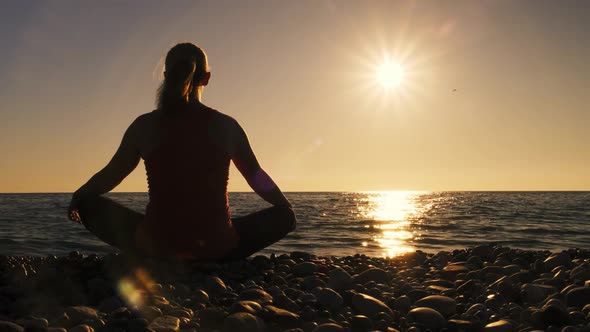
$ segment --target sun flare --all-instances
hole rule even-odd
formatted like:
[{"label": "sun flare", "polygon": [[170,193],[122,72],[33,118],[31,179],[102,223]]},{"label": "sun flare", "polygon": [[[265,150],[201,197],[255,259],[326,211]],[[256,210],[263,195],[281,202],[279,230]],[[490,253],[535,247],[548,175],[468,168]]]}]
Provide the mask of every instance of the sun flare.
[{"label": "sun flare", "polygon": [[398,63],[393,62],[389,60],[386,60],[376,67],[375,74],[375,78],[378,84],[382,87],[387,90],[400,86],[403,82],[405,73],[403,66]]}]

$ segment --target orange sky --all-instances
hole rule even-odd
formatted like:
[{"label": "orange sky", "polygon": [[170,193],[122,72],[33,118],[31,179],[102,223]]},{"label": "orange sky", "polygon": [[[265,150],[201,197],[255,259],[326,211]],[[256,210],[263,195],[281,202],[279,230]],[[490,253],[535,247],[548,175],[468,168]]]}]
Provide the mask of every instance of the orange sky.
[{"label": "orange sky", "polygon": [[[590,83],[590,39],[587,28],[590,12],[588,2],[571,2],[567,7],[553,1],[435,2],[390,1],[204,2],[142,2],[141,8],[132,4],[22,1],[0,4],[0,31],[3,60],[0,66],[0,192],[72,192],[107,163],[119,144],[123,132],[136,116],[152,110],[163,56],[175,42],[190,41],[202,46],[209,55],[213,78],[204,95],[204,103],[236,118],[245,128],[261,164],[285,191],[420,190],[589,190],[590,95],[586,91]],[[399,86],[386,91],[375,81],[375,69],[386,57],[403,66],[406,75]],[[115,190],[122,191],[146,191],[145,170],[142,165]],[[233,167],[230,176],[230,191],[250,190]]]}]

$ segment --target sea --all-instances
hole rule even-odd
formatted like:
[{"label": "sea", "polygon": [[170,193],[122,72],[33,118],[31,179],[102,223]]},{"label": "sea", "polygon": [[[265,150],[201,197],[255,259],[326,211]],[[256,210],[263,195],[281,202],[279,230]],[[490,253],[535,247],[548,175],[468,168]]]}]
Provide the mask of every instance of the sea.
[{"label": "sea", "polygon": [[[427,252],[449,251],[488,243],[530,250],[542,250],[559,251],[572,248],[590,248],[590,192],[451,192],[383,191],[379,192],[290,192],[285,194],[294,206],[298,221],[297,229],[285,238],[260,252],[264,254],[303,251],[322,256],[342,256],[358,254],[381,257],[392,257],[408,252],[419,250]],[[65,214],[72,194],[64,193],[42,193],[38,194],[0,194],[0,255],[38,256],[62,255],[75,250],[85,254],[96,253],[102,255],[118,251],[99,240],[82,226],[68,220]],[[254,193],[237,193],[230,193],[230,205],[232,216],[242,216],[270,206]],[[143,213],[148,199],[147,193],[111,193],[106,196]]]}]

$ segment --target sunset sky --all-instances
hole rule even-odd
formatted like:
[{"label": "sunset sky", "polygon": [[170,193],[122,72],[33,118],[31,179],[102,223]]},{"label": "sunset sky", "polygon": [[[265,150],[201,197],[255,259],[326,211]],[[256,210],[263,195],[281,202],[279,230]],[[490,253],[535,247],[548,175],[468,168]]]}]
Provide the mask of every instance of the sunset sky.
[{"label": "sunset sky", "polygon": [[[166,52],[174,43],[188,41],[198,44],[208,53],[213,78],[204,93],[204,103],[236,118],[246,130],[259,161],[284,191],[423,190],[590,190],[590,1],[263,1],[0,1],[0,192],[72,192],[109,161],[128,125],[139,115],[152,110]],[[120,191],[147,191],[143,163],[115,190]],[[232,165],[230,177],[230,191],[249,191],[247,184]]]}]

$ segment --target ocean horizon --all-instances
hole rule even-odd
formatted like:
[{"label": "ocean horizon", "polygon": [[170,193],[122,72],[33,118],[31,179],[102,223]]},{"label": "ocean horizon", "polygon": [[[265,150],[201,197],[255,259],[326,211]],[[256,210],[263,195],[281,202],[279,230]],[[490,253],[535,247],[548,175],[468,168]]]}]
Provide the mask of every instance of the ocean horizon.
[{"label": "ocean horizon", "polygon": [[[284,239],[262,251],[262,254],[302,251],[325,256],[339,256],[359,254],[381,257],[391,257],[417,250],[429,252],[459,249],[485,243],[490,243],[531,250],[546,250],[557,251],[572,248],[587,248],[590,238],[587,230],[590,224],[590,191],[464,191],[442,192],[418,191],[378,191],[344,192],[285,192],[294,206],[298,219],[298,228]],[[30,255],[37,256],[65,254],[75,250],[84,253],[108,254],[117,251],[99,240],[82,226],[67,220],[66,211],[72,193],[2,193],[0,197],[0,255]],[[270,206],[253,192],[229,192],[231,216],[241,216]],[[139,212],[143,212],[148,199],[146,192],[117,192],[106,195]]]}]

